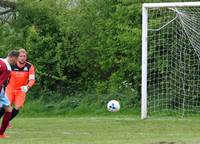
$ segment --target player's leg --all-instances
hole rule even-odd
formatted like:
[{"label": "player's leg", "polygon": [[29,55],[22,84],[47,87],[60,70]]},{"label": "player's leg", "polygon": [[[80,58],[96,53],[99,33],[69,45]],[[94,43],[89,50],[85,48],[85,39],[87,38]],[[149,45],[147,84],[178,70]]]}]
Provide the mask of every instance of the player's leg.
[{"label": "player's leg", "polygon": [[[15,91],[12,87],[7,87],[6,90],[6,94],[8,98],[11,105],[12,107],[12,103],[13,104],[15,100],[15,96],[16,92],[15,93],[16,89]],[[13,112],[15,116],[16,111],[15,113],[14,107],[12,110],[12,116],[13,115]],[[11,115],[11,119],[12,117]],[[14,110],[14,112],[13,111]]]},{"label": "player's leg", "polygon": [[[6,92],[5,90],[6,94],[7,98],[8,97],[10,104],[11,107],[12,105],[12,104],[15,98],[15,89],[14,91],[13,87],[8,87],[10,86],[6,87]],[[7,127],[8,128],[12,128],[12,125],[11,127],[10,122]],[[4,112],[5,112],[5,111],[3,108]]]},{"label": "player's leg", "polygon": [[3,107],[1,107],[0,110],[0,118],[4,115],[5,111]]},{"label": "player's leg", "polygon": [[12,109],[12,114],[10,120],[10,121],[18,115],[19,111],[21,108],[22,107],[16,106]]},{"label": "player's leg", "polygon": [[20,91],[16,91],[15,98],[13,104],[14,102],[14,107],[12,111],[12,115],[10,121],[17,116],[20,110],[23,106],[25,101],[26,94],[25,93]]},{"label": "player's leg", "polygon": [[[15,95],[14,90],[15,89],[7,87],[6,90],[6,96],[8,97],[11,107],[12,105],[12,104],[14,100]],[[0,118],[4,115],[5,111],[3,107],[1,107],[0,110]]]},{"label": "player's leg", "polygon": [[4,133],[9,123],[12,113],[12,107],[10,105],[10,101],[9,103],[8,97],[3,94],[2,95],[2,91],[1,93],[0,102],[5,111],[5,114],[4,114],[0,130],[0,138],[5,138],[7,137]]},{"label": "player's leg", "polygon": [[4,109],[5,109],[5,113],[3,117],[3,118],[0,130],[0,138],[3,137],[3,138],[7,137],[4,133],[9,123],[12,113],[12,107],[10,106],[5,106]]},{"label": "player's leg", "polygon": [[[10,88],[7,87],[6,90],[6,96],[8,97],[10,104],[11,106],[14,99],[14,90]],[[4,115],[5,111],[3,107],[1,107],[0,110],[0,118]]]}]

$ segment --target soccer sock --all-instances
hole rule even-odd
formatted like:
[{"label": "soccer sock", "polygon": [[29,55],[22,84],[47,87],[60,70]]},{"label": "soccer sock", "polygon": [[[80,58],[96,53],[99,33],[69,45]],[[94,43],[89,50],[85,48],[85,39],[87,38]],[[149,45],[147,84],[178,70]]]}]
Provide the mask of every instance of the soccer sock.
[{"label": "soccer sock", "polygon": [[14,108],[13,107],[12,113],[12,117],[11,115],[10,122],[15,116],[16,118],[16,116],[19,112],[19,110],[18,110]]},{"label": "soccer sock", "polygon": [[5,112],[2,123],[0,130],[0,133],[1,135],[4,134],[5,131],[9,123],[10,117],[11,119],[12,112]]},{"label": "soccer sock", "polygon": [[4,114],[5,112],[4,108],[0,108],[0,119]]}]

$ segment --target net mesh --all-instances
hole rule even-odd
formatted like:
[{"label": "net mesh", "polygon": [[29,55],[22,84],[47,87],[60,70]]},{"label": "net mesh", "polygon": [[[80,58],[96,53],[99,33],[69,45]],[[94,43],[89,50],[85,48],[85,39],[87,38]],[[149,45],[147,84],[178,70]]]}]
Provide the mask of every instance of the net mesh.
[{"label": "net mesh", "polygon": [[199,92],[200,84],[200,7],[181,7],[177,8],[173,7],[171,8],[152,8],[148,9],[148,73],[147,77],[148,105],[148,114],[153,115],[154,113],[158,113],[166,115],[176,114],[177,115],[182,116],[200,113],[200,90]]}]

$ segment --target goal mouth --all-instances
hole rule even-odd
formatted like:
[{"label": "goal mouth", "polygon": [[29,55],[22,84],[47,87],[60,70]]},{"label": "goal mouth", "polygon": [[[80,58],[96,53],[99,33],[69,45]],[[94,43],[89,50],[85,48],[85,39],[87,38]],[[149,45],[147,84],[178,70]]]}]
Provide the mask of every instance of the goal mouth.
[{"label": "goal mouth", "polygon": [[200,95],[199,91],[200,85],[200,18],[200,2],[180,2],[178,3],[161,3],[143,4],[143,21],[142,44],[142,96],[141,117],[144,118],[151,115],[155,115],[160,113],[168,115],[170,114],[182,116],[190,115],[200,113]]}]

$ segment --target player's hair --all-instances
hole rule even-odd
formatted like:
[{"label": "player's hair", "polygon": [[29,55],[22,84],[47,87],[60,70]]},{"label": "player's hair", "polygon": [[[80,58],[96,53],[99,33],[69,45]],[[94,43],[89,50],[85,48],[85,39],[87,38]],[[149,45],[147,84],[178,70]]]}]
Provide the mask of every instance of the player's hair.
[{"label": "player's hair", "polygon": [[14,50],[13,50],[9,52],[8,55],[10,57],[18,57],[19,53],[18,51]]},{"label": "player's hair", "polygon": [[21,53],[21,52],[26,54],[27,55],[28,55],[27,51],[25,49],[21,48],[17,51],[20,53]]}]

